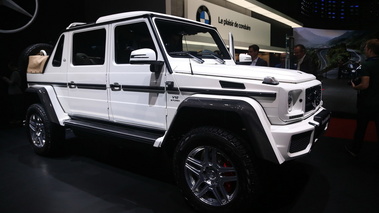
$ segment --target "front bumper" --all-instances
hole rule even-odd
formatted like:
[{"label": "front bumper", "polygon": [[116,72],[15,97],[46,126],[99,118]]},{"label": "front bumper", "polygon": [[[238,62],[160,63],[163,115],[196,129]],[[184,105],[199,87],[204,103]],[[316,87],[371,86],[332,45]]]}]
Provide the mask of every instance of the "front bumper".
[{"label": "front bumper", "polygon": [[322,107],[312,116],[300,122],[283,126],[272,126],[271,131],[272,137],[271,144],[280,163],[303,155],[309,153],[313,145],[327,128],[329,123],[330,117],[330,112]]}]

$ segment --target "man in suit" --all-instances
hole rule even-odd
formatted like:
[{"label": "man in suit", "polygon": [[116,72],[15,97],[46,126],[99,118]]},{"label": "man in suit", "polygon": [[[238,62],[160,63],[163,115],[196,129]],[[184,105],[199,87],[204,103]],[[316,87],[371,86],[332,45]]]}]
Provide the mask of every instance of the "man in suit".
[{"label": "man in suit", "polygon": [[317,76],[317,67],[313,61],[311,57],[306,54],[306,50],[305,46],[301,44],[296,44],[298,45],[295,45],[293,53],[297,59],[297,62],[296,69],[308,73],[312,74],[316,76]]},{"label": "man in suit", "polygon": [[263,59],[259,57],[258,56],[259,50],[259,46],[255,44],[251,45],[250,45],[248,50],[248,54],[250,55],[252,59],[252,63],[249,65],[254,66],[268,66],[268,63]]}]

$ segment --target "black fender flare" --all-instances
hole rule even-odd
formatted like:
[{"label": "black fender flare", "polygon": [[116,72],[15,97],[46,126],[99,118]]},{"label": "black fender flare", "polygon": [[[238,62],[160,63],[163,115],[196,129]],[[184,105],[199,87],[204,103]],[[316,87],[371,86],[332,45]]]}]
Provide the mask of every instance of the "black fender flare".
[{"label": "black fender flare", "polygon": [[42,87],[28,87],[25,92],[27,95],[30,94],[36,94],[38,98],[39,103],[43,106],[46,111],[48,117],[50,121],[54,123],[59,124],[59,121],[54,109],[53,105],[51,102],[51,100],[47,91],[46,88]]},{"label": "black fender flare", "polygon": [[245,127],[246,126],[249,144],[252,148],[257,157],[267,160],[271,162],[278,163],[278,161],[273,149],[258,115],[256,109],[251,105],[245,101],[241,100],[227,99],[213,98],[193,97],[189,97],[181,103],[173,120],[166,134],[167,137],[172,134],[175,130],[175,126],[181,119],[183,111],[189,111],[183,109],[211,110],[215,110],[227,112],[232,112],[238,114]]}]

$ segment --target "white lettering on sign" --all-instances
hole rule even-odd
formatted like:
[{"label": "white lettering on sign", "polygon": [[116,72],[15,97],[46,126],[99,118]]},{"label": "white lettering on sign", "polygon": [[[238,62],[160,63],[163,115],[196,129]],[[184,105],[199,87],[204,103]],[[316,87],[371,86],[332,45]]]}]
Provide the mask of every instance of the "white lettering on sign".
[{"label": "white lettering on sign", "polygon": [[234,21],[230,19],[224,19],[220,17],[218,17],[218,23],[224,26],[229,26],[242,29],[246,30],[251,31],[251,27],[247,24],[243,24],[239,23],[236,21]]}]

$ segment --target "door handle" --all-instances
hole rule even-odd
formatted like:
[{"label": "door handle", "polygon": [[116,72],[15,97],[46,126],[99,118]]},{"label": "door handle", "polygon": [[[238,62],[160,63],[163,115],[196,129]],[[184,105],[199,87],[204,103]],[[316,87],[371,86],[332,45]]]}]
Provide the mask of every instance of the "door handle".
[{"label": "door handle", "polygon": [[76,88],[76,84],[72,81],[68,83],[69,88]]},{"label": "door handle", "polygon": [[111,90],[114,91],[120,91],[121,89],[121,85],[118,83],[116,82],[111,85]]}]

